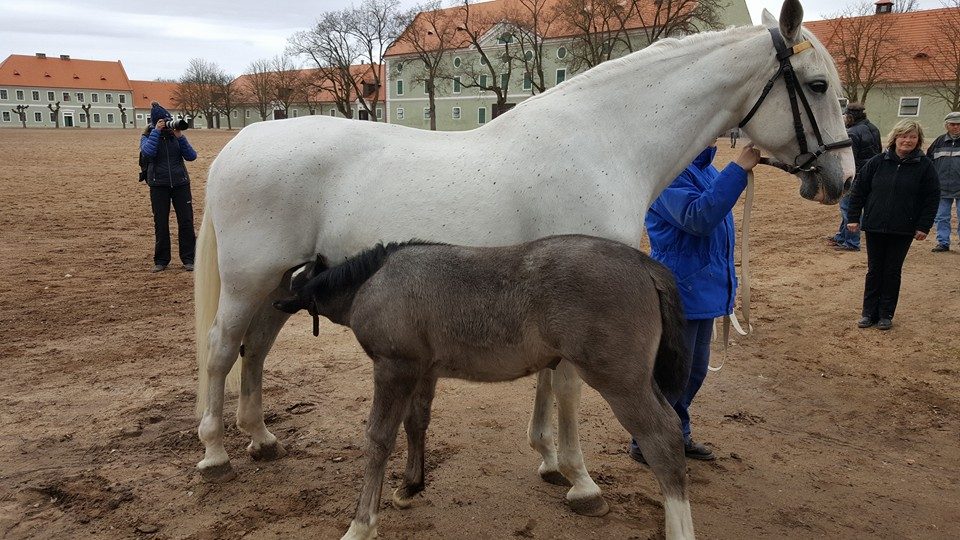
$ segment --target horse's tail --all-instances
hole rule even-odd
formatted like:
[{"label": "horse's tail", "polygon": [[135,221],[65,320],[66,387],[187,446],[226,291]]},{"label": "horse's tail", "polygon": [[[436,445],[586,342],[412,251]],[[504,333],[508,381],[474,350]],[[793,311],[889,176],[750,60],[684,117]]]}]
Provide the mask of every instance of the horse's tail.
[{"label": "horse's tail", "polygon": [[654,367],[654,379],[661,392],[671,404],[679,398],[685,389],[691,369],[690,358],[685,344],[683,331],[685,319],[679,294],[675,281],[671,272],[660,264],[650,260],[654,266],[650,273],[659,296],[662,328],[661,336]]},{"label": "horse's tail", "polygon": [[[194,279],[195,323],[196,345],[198,369],[198,383],[196,413],[198,417],[202,416],[206,406],[208,382],[207,368],[210,357],[209,334],[217,314],[219,301],[221,283],[219,269],[216,233],[209,207],[205,209],[196,247]],[[232,389],[239,387],[239,366],[235,364],[227,379],[227,386]]]}]

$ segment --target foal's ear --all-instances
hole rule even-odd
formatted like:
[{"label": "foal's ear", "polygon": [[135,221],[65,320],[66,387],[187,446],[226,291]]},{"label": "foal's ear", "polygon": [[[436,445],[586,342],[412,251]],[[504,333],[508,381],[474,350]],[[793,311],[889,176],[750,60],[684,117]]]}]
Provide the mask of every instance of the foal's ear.
[{"label": "foal's ear", "polygon": [[779,21],[775,18],[771,12],[764,8],[762,11],[761,19],[761,23],[763,27],[770,28],[775,28],[779,26]]},{"label": "foal's ear", "polygon": [[797,42],[801,34],[801,28],[803,17],[803,8],[798,0],[785,0],[782,6],[779,21],[779,25],[782,36],[786,42]]}]

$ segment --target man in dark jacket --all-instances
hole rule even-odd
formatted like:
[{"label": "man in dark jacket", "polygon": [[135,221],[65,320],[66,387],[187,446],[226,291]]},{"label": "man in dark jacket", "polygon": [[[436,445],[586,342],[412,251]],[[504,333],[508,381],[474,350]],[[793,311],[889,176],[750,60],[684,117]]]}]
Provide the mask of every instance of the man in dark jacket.
[{"label": "man in dark jacket", "polygon": [[955,204],[958,222],[957,230],[960,235],[960,112],[951,112],[944,118],[946,133],[938,137],[930,146],[927,151],[927,157],[933,161],[936,167],[940,184],[940,202],[935,220],[937,232],[937,244],[931,251],[936,252],[945,252],[950,250],[951,216],[951,210]]},{"label": "man in dark jacket", "polygon": [[150,117],[153,128],[141,136],[140,149],[142,156],[148,160],[146,181],[149,186],[155,229],[155,247],[153,272],[164,271],[171,261],[171,249],[169,229],[169,212],[172,201],[176,213],[178,228],[179,255],[186,271],[193,271],[195,247],[192,200],[188,173],[184,162],[196,160],[197,154],[181,131],[172,129],[173,120],[170,114],[156,102],[152,102]]},{"label": "man in dark jacket", "polygon": [[[881,152],[881,138],[878,128],[867,119],[863,105],[858,103],[849,103],[844,112],[848,135],[853,143],[852,149],[854,154],[855,164],[855,169],[858,174],[868,160]],[[849,193],[840,200],[841,221],[838,232],[832,237],[827,238],[828,242],[834,245],[836,250],[847,251],[860,251],[860,232],[850,232],[847,227],[850,197]]]}]

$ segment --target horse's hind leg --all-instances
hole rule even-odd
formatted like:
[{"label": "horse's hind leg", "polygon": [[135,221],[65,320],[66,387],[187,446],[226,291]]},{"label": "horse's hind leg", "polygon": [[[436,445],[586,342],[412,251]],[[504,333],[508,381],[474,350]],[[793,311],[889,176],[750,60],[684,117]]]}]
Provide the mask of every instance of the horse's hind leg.
[{"label": "horse's hind leg", "polygon": [[423,490],[425,485],[425,436],[429,425],[432,402],[434,397],[437,380],[433,375],[421,378],[411,402],[408,414],[404,420],[404,426],[407,436],[407,462],[403,485],[395,490],[393,496],[394,506],[401,509],[408,508],[412,503],[412,497]]},{"label": "horse's hind leg", "polygon": [[373,402],[367,426],[367,463],[364,478],[364,482],[355,517],[346,533],[341,540],[367,540],[377,537],[376,525],[386,462],[394,447],[400,423],[406,414],[419,379],[407,362],[383,358],[379,358],[374,360],[374,375],[375,389]]},{"label": "horse's hind leg", "polygon": [[250,325],[243,339],[243,346],[241,384],[237,413],[237,427],[250,436],[252,440],[246,449],[254,460],[271,460],[283,457],[286,453],[283,447],[266,427],[263,419],[262,392],[263,366],[265,358],[289,315],[276,309],[272,305],[273,300],[281,296],[278,290],[262,305]]},{"label": "horse's hind leg", "polygon": [[556,397],[558,409],[559,461],[559,469],[562,474],[572,485],[566,496],[569,506],[578,514],[590,516],[602,516],[609,512],[609,508],[603,497],[600,489],[592,479],[584,463],[580,442],[578,426],[578,416],[582,384],[581,380],[574,367],[570,362],[562,361],[553,373],[553,387]]},{"label": "horse's hind leg", "polygon": [[570,486],[570,482],[560,473],[555,444],[552,421],[553,396],[552,383],[552,376],[553,370],[545,369],[538,373],[534,406],[527,432],[529,445],[541,455],[542,461],[538,471],[543,480],[552,484]]}]

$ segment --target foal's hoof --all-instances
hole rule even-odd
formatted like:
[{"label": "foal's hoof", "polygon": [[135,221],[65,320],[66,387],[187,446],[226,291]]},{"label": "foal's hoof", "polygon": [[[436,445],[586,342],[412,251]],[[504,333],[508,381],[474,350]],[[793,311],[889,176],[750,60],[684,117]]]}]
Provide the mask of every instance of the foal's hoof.
[{"label": "foal's hoof", "polygon": [[248,447],[247,450],[252,459],[259,461],[272,461],[282,458],[287,455],[287,451],[285,449],[279,442],[267,445],[261,445],[255,448],[252,442]]},{"label": "foal's hoof", "polygon": [[201,476],[205,482],[214,483],[223,483],[233,480],[237,475],[229,461],[222,464],[204,468],[200,468]]},{"label": "foal's hoof", "polygon": [[548,471],[540,471],[539,473],[542,480],[548,483],[559,486],[565,486],[567,487],[572,486],[571,482],[564,477],[558,470],[550,470]]},{"label": "foal's hoof", "polygon": [[570,507],[576,514],[593,517],[600,517],[606,515],[609,511],[609,506],[601,495],[595,495],[593,496],[567,500]]},{"label": "foal's hoof", "polygon": [[401,510],[409,508],[413,505],[413,497],[424,489],[423,484],[410,486],[404,485],[394,490],[392,500],[394,507]]}]

